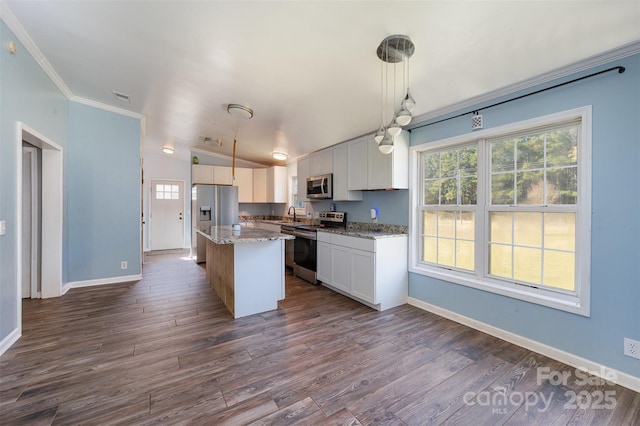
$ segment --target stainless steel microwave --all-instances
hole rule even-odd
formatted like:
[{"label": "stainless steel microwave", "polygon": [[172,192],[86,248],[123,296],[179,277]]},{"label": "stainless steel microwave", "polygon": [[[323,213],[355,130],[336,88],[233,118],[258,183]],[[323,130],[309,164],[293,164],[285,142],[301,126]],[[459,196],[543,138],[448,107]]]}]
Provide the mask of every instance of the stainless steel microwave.
[{"label": "stainless steel microwave", "polygon": [[333,190],[332,179],[332,174],[324,174],[326,175],[321,175],[307,178],[307,198],[312,199],[332,199]]}]

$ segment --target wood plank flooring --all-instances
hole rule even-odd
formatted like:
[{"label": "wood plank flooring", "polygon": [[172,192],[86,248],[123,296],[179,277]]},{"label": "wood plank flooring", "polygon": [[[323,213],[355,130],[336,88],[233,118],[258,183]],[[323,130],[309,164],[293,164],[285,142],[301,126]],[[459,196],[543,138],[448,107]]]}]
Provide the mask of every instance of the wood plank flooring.
[{"label": "wood plank flooring", "polygon": [[[576,425],[581,424],[640,425],[640,394],[610,383],[579,384],[574,376],[564,385],[538,379],[538,367],[546,367],[552,372],[575,372],[573,368],[456,323],[407,305],[380,313],[324,288],[287,275],[286,298],[276,311],[234,320],[207,283],[204,268],[179,255],[148,256],[140,282],[69,290],[63,298],[23,301],[23,337],[0,358],[0,423],[6,425],[74,424],[147,424],[286,425],[293,424],[346,425],[371,424],[414,425],[435,424],[492,425],[505,424]],[[606,391],[610,398],[598,400]]]}]

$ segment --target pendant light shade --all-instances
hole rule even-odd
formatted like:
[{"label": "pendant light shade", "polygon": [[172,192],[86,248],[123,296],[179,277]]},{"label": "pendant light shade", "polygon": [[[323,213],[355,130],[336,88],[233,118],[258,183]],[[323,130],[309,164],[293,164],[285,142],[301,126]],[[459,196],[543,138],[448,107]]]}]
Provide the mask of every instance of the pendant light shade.
[{"label": "pendant light shade", "polygon": [[400,125],[398,124],[396,119],[395,119],[388,125],[387,129],[387,133],[391,136],[393,137],[397,136],[401,133],[402,129]]},{"label": "pendant light shade", "polygon": [[381,153],[385,154],[389,154],[393,151],[394,147],[394,144],[393,137],[388,134],[387,134],[379,144],[378,147]]},{"label": "pendant light shade", "polygon": [[384,127],[384,126],[381,125],[377,132],[376,132],[374,136],[374,140],[379,144],[383,139],[385,135],[386,131]]},{"label": "pendant light shade", "polygon": [[397,113],[395,121],[398,125],[403,126],[407,125],[411,122],[412,118],[410,111],[403,105],[398,113]]},{"label": "pendant light shade", "polygon": [[402,102],[401,106],[405,108],[411,113],[412,113],[416,103],[414,99],[411,94],[409,89],[407,89],[407,92],[405,97]]}]

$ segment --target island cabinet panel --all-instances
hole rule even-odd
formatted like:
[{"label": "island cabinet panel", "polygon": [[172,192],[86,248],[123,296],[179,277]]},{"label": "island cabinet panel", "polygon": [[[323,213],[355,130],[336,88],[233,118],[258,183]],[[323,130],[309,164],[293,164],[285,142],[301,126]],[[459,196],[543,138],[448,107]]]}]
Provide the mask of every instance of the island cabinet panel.
[{"label": "island cabinet panel", "polygon": [[234,287],[235,283],[234,274],[234,245],[216,244],[207,240],[207,250],[206,267],[208,280],[218,296],[225,305],[231,314],[235,317],[235,308]]},{"label": "island cabinet panel", "polygon": [[[283,239],[259,240],[234,244],[217,243],[207,238],[206,253],[206,275],[211,286],[233,317],[238,318],[273,310],[278,309],[278,301],[285,299],[285,285],[284,254],[285,244]],[[270,237],[277,234],[267,231]],[[254,232],[246,230],[247,234]]]}]

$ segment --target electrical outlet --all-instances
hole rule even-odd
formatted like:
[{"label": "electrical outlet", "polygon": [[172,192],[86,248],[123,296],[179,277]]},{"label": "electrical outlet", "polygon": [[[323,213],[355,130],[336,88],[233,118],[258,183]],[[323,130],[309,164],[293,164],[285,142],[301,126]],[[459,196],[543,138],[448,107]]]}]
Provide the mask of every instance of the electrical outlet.
[{"label": "electrical outlet", "polygon": [[127,269],[128,267],[127,261],[122,261],[121,264],[121,269]]},{"label": "electrical outlet", "polygon": [[624,355],[639,359],[640,359],[640,341],[632,340],[634,339],[624,338]]}]

